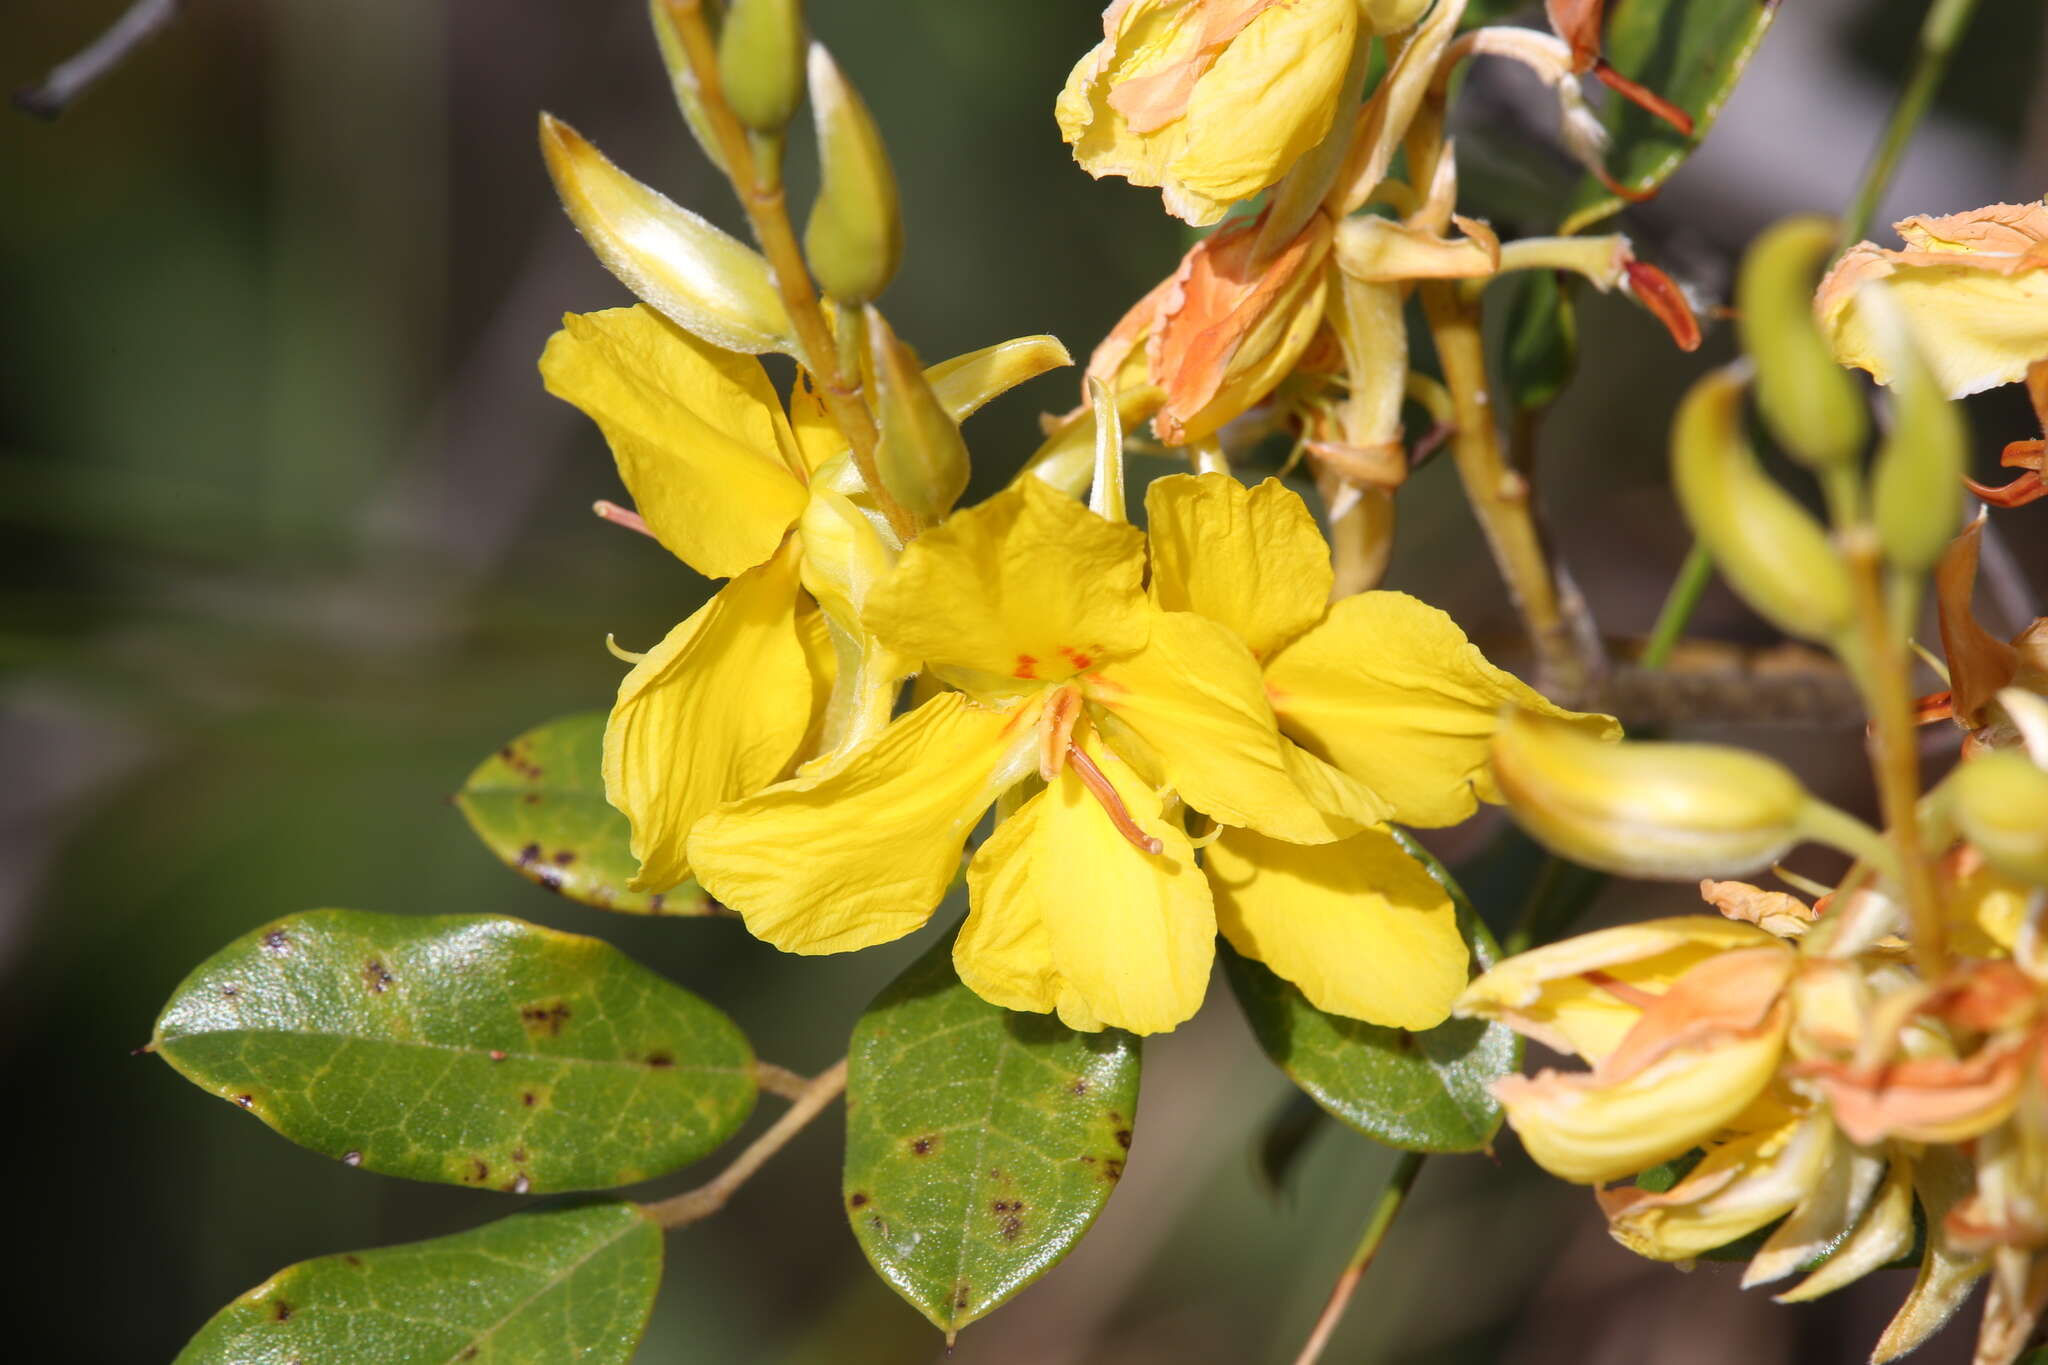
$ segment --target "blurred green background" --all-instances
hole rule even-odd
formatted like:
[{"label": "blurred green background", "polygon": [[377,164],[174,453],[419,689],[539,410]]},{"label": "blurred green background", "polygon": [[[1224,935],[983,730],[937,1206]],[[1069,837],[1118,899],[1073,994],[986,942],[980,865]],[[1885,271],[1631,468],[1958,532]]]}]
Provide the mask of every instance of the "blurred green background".
[{"label": "blurred green background", "polygon": [[[644,923],[565,905],[500,869],[446,801],[474,761],[535,720],[605,704],[620,672],[602,636],[642,648],[695,606],[705,587],[651,543],[596,523],[589,502],[619,492],[597,432],[542,392],[532,365],[560,313],[624,301],[556,209],[533,143],[539,109],[566,117],[629,170],[732,227],[737,215],[675,118],[638,0],[194,0],[180,21],[55,124],[0,117],[0,746],[0,952],[12,1221],[34,1276],[8,1296],[11,1359],[165,1361],[219,1305],[294,1259],[458,1230],[514,1208],[505,1196],[385,1181],[302,1152],[139,1055],[158,1005],[196,961],[257,922],[311,906],[508,913],[606,937],[732,1012],[771,1060],[812,1071],[839,1055],[850,1019],[923,941],[838,959],[782,959],[729,920]],[[909,264],[885,306],[927,358],[1047,330],[1082,355],[1185,245],[1151,192],[1089,179],[1071,164],[1050,117],[1053,93],[1100,28],[1091,0],[817,0],[813,23],[872,103],[897,159],[909,225]],[[1129,1176],[1079,1253],[959,1342],[957,1363],[1290,1360],[1355,1237],[1388,1157],[1348,1131],[1322,1130],[1281,1193],[1265,1188],[1253,1157],[1286,1093],[1220,989],[1195,1024],[1153,1044]],[[1796,1311],[1738,1292],[1732,1266],[1682,1274],[1637,1261],[1606,1240],[1589,1196],[1536,1175],[1507,1136],[1498,1155],[1434,1162],[1327,1358],[1332,1361],[1821,1362],[1860,1360],[1907,1284],[1896,1271]],[[1659,201],[1630,214],[1639,248],[1714,299],[1746,237],[1778,214],[1845,203],[1911,43],[1918,3],[1803,0],[1787,9],[1708,147]],[[938,1336],[869,1273],[837,1208],[837,1122],[820,1123],[716,1219],[675,1236],[647,1362],[923,1362],[942,1354]],[[1730,342],[1683,358],[1627,303],[1587,299],[1582,377],[1542,431],[1543,494],[1578,580],[1610,633],[1642,633],[1685,546],[1662,482],[1662,431],[1676,393]],[[1984,0],[1974,33],[1887,206],[1888,216],[2039,196],[2048,185],[2048,109],[2038,0]],[[1445,465],[1410,486],[1392,585],[1421,592],[1512,658],[1514,624]],[[1565,177],[1534,82],[1487,70],[1470,86],[1460,127],[1478,210],[1517,230],[1524,186]],[[0,16],[5,79],[25,84],[114,19],[115,0],[16,0]],[[1074,401],[1071,371],[996,403],[968,428],[985,488],[1003,480],[1037,441],[1036,414]],[[1729,732],[1789,753],[1858,800],[1854,717]],[[2037,508],[2006,519],[2017,562],[1987,615],[2030,616],[2048,584]],[[2032,434],[2024,403],[2009,391],[1973,403],[1984,473],[2003,441]],[[1672,889],[1614,888],[1597,913],[1632,917],[1684,904]],[[1769,637],[1717,589],[1700,628],[1751,644]],[[1479,880],[1486,911],[1507,914],[1515,888]],[[1495,828],[1486,820],[1442,845],[1462,855]],[[1961,1333],[1928,1358],[1966,1359]]]}]

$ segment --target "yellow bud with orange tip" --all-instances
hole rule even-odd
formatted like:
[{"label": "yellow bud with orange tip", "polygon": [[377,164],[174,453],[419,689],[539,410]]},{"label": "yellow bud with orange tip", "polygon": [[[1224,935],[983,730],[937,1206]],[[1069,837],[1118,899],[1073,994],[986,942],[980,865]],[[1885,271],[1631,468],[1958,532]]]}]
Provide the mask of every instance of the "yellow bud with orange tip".
[{"label": "yellow bud with orange tip", "polygon": [[1715,370],[1699,379],[1683,399],[1674,423],[1671,446],[1674,482],[1686,519],[1722,574],[1750,606],[1789,634],[1827,643],[1842,633],[1853,620],[1853,604],[1848,572],[1819,521],[1764,473],[1741,427],[1745,369],[1738,365]]},{"label": "yellow bud with orange tip", "polygon": [[1576,862],[1622,875],[1666,879],[1738,876],[1769,866],[1802,838],[1816,837],[1862,849],[1865,841],[1854,821],[1815,800],[1785,766],[1750,751],[1715,745],[1658,742],[1606,743],[1565,722],[1519,708],[1505,714],[1491,744],[1492,766],[1501,790],[1518,821],[1542,843]]},{"label": "yellow bud with orange tip", "polygon": [[880,295],[896,273],[902,254],[902,225],[896,180],[883,142],[869,110],[822,45],[813,44],[809,53],[809,82],[817,134],[822,182],[804,232],[805,259],[825,295],[842,304],[863,304]]},{"label": "yellow bud with orange tip", "polygon": [[1849,464],[1861,454],[1870,425],[1858,386],[1840,366],[1813,317],[1809,301],[1820,267],[1833,253],[1837,228],[1828,218],[1812,215],[1789,218],[1770,228],[1745,254],[1736,289],[1742,349],[1757,363],[1756,392],[1758,407],[1773,436],[1793,457],[1814,468]]}]

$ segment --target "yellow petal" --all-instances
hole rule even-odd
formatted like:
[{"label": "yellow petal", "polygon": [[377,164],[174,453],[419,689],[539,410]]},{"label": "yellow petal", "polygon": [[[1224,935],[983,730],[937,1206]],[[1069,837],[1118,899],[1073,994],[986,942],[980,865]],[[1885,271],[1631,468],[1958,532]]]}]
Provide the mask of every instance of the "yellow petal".
[{"label": "yellow petal", "polygon": [[709,346],[643,305],[564,317],[564,330],[551,337],[539,365],[548,391],[585,411],[603,430],[637,509],[661,544],[707,577],[727,577],[766,560],[803,509],[806,494],[781,455],[792,446],[779,404],[759,361]]},{"label": "yellow petal", "polygon": [[1109,735],[1118,752],[1156,781],[1173,788],[1190,805],[1220,822],[1303,843],[1324,843],[1376,822],[1385,813],[1370,794],[1338,773],[1328,773],[1321,806],[1297,778],[1261,684],[1257,665],[1244,645],[1225,627],[1189,612],[1156,613],[1147,647],[1132,657],[1106,665],[1083,679],[1084,696],[1110,722]]},{"label": "yellow petal", "polygon": [[959,693],[946,693],[897,720],[835,767],[795,779],[720,808],[698,823],[690,842],[691,867],[707,891],[742,915],[750,932],[786,951],[814,954],[852,950],[901,937],[924,924],[955,877],[966,836],[1001,789],[1023,774],[1015,759],[1032,757],[1037,702],[1004,710],[978,706]]},{"label": "yellow petal", "polygon": [[1092,736],[1082,747],[1115,787],[1138,827],[1163,845],[1160,854],[1144,853],[1120,833],[1070,765],[999,828],[968,869],[973,908],[954,950],[960,979],[986,998],[1010,1008],[1056,1011],[1069,1027],[1087,1030],[1111,1025],[1142,1034],[1168,1031],[1192,1016],[1202,1004],[1212,966],[1216,925],[1209,892],[1185,834],[1163,815],[1162,800]]},{"label": "yellow petal", "polygon": [[1219,926],[1231,945],[1295,984],[1318,1009],[1384,1026],[1420,1030],[1443,1022],[1467,979],[1468,955],[1449,896],[1384,829],[1373,829],[1338,842],[1313,847],[1287,843],[1242,830],[1226,829],[1205,855]]},{"label": "yellow petal", "polygon": [[1501,705],[1508,702],[1550,716],[1567,718],[1604,739],[1620,735],[1612,718],[1561,710],[1518,679],[1488,662],[1446,614],[1402,593],[1375,590],[1335,602],[1323,622],[1286,647],[1267,664],[1266,683],[1285,732],[1392,803],[1394,820],[1421,826],[1451,825],[1473,814],[1478,800],[1500,800],[1486,757]]},{"label": "yellow petal", "polygon": [[1138,650],[1145,641],[1150,615],[1142,593],[1143,537],[1134,527],[1107,521],[1036,480],[1027,480],[975,507],[960,511],[906,548],[894,573],[871,593],[862,616],[868,629],[905,657],[921,661],[979,696],[1022,693]]},{"label": "yellow petal", "polygon": [[1328,548],[1300,497],[1273,478],[1249,489],[1228,474],[1172,475],[1154,481],[1146,490],[1152,600],[1165,611],[1195,612],[1229,628],[1261,659],[1319,621],[1329,599],[1333,578]]},{"label": "yellow petal", "polygon": [[770,561],[735,578],[642,658],[622,682],[605,734],[603,768],[608,802],[626,814],[632,826],[631,849],[642,865],[630,888],[657,891],[673,888],[691,874],[685,844],[695,822],[719,803],[754,792],[775,780],[790,764],[811,723],[816,701],[815,675],[796,617],[798,590],[795,550],[787,546]]},{"label": "yellow petal", "polygon": [[1883,1184],[1846,1241],[1837,1246],[1817,1270],[1792,1289],[1774,1297],[1778,1303],[1807,1302],[1839,1289],[1905,1255],[1915,1243],[1914,1204],[1910,1164],[1896,1160],[1890,1166]]},{"label": "yellow petal", "polygon": [[1832,1130],[1823,1115],[1781,1128],[1744,1135],[1710,1148],[1703,1160],[1674,1187],[1662,1195],[1631,1189],[1603,1193],[1601,1200],[1616,1239],[1639,1255],[1663,1261],[1686,1261],[1752,1232],[1791,1210],[1811,1185],[1831,1151]]},{"label": "yellow petal", "polygon": [[[1186,107],[1186,139],[1167,166],[1168,188],[1179,186],[1196,204],[1239,202],[1276,182],[1331,129],[1358,27],[1356,0],[1296,0],[1267,8],[1235,38],[1196,85]],[[1168,193],[1168,211],[1177,211]]]},{"label": "yellow petal", "polygon": [[1678,1049],[1619,1083],[1605,1084],[1594,1074],[1545,1071],[1531,1077],[1506,1077],[1493,1088],[1533,1160],[1559,1177],[1585,1185],[1616,1180],[1682,1154],[1711,1137],[1750,1104],[1774,1074],[1782,1049],[1786,1007],[1775,1005],[1767,1025],[1752,1036],[1727,1038],[1709,1047]]},{"label": "yellow petal", "polygon": [[[1577,936],[1508,958],[1474,980],[1455,1004],[1457,1014],[1498,1019],[1546,1046],[1596,1062],[1611,1054],[1641,1017],[1641,1007],[1622,998],[1631,991],[1660,996],[1694,966],[1728,952],[1779,943],[1771,934],[1753,926],[1709,916],[1686,916],[1647,921]],[[1625,988],[1620,994],[1584,980],[1586,973],[1598,973]]]}]

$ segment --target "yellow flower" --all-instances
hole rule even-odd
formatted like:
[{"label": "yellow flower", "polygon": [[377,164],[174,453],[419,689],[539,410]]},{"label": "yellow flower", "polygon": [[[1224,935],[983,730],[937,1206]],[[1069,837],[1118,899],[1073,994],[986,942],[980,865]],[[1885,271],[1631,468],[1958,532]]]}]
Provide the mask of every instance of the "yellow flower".
[{"label": "yellow flower", "polygon": [[[1104,39],[1075,66],[1055,106],[1058,123],[1081,165],[1095,176],[1120,175],[1139,185],[1161,187],[1167,211],[1194,225],[1214,224],[1229,208],[1278,182],[1333,126],[1360,27],[1358,0],[1115,0],[1104,14]],[[1388,5],[1391,22],[1412,22],[1413,4]]]},{"label": "yellow flower", "polygon": [[1599,733],[1612,733],[1612,721],[1560,711],[1514,677],[1491,665],[1444,614],[1402,593],[1372,592],[1329,603],[1332,579],[1328,550],[1301,498],[1273,479],[1250,489],[1225,474],[1173,475],[1151,483],[1147,493],[1152,599],[1167,612],[1194,611],[1228,628],[1262,664],[1264,686],[1285,737],[1287,760],[1305,787],[1363,788],[1371,824],[1338,841],[1308,846],[1276,840],[1250,829],[1225,828],[1205,856],[1221,928],[1234,947],[1292,980],[1321,1009],[1390,1026],[1425,1028],[1442,1021],[1466,978],[1468,957],[1447,898],[1377,822],[1390,819],[1428,827],[1457,823],[1497,794],[1486,751],[1503,702],[1538,708]]},{"label": "yellow flower", "polygon": [[1505,1078],[1494,1086],[1511,1122],[1536,1162],[1565,1179],[1588,1184],[1622,1179],[1712,1139],[1764,1096],[1784,1052],[1791,1011],[1784,994],[1798,960],[1793,949],[1759,928],[1718,918],[1692,916],[1645,922],[1568,939],[1504,961],[1474,981],[1457,1002],[1456,1013],[1497,1019],[1557,1051],[1575,1053],[1593,1064],[1592,1071]]},{"label": "yellow flower", "polygon": [[[665,891],[690,877],[686,837],[697,820],[719,803],[757,790],[785,775],[807,745],[834,680],[866,691],[834,712],[863,712],[877,729],[909,664],[850,640],[859,598],[895,558],[886,530],[860,508],[842,442],[801,384],[788,418],[758,361],[702,341],[645,305],[565,317],[563,330],[550,339],[540,365],[548,389],[598,422],[648,533],[700,574],[731,581],[638,661],[621,683],[604,742],[606,798],[630,818],[637,890]],[[949,361],[926,372],[946,407],[959,419],[1002,390],[1066,359],[1051,338],[1026,338]]]},{"label": "yellow flower", "polygon": [[1893,251],[1865,241],[1849,249],[1822,281],[1815,296],[1816,313],[1841,363],[1868,371],[1880,384],[1892,381],[1884,350],[1855,296],[1862,285],[1881,279],[1905,314],[1940,383],[1952,398],[2023,380],[2030,364],[2048,357],[2048,203],[2000,204],[1944,217],[1914,216],[1894,225],[1908,247]]},{"label": "yellow flower", "polygon": [[1156,608],[1144,597],[1144,537],[1030,479],[918,538],[867,600],[862,622],[879,640],[950,687],[837,761],[715,811],[690,836],[690,858],[703,885],[743,915],[751,932],[790,952],[823,953],[861,948],[909,934],[928,919],[956,874],[963,844],[985,810],[1009,789],[1042,781],[976,853],[968,874],[972,910],[954,949],[960,978],[987,999],[1013,1009],[1054,1012],[1077,1029],[1168,1030],[1195,1013],[1206,987],[1216,927],[1210,896],[1165,789],[1218,822],[1297,842],[1329,841],[1370,818],[1366,795],[1341,779],[1304,794],[1291,770],[1252,656],[1230,632],[1200,615]]}]

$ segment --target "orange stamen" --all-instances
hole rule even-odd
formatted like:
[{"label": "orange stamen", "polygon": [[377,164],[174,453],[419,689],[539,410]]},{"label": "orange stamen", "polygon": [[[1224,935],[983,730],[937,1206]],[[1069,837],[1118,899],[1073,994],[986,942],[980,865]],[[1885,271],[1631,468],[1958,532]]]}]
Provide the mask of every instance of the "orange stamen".
[{"label": "orange stamen", "polygon": [[1669,275],[1655,266],[1631,258],[1624,266],[1629,290],[1637,301],[1664,324],[1681,351],[1691,352],[1701,345],[1701,333],[1697,319],[1683,293]]},{"label": "orange stamen", "polygon": [[1102,806],[1119,834],[1141,851],[1155,856],[1163,852],[1163,843],[1159,838],[1145,834],[1133,818],[1109,778],[1090,760],[1082,749],[1069,740],[1065,756],[1078,777]]},{"label": "orange stamen", "polygon": [[1617,999],[1640,1009],[1647,1009],[1661,998],[1599,970],[1591,970],[1581,974],[1585,980]]},{"label": "orange stamen", "polygon": [[1915,725],[1924,725],[1953,718],[1952,692],[1941,691],[1919,698],[1914,704]]},{"label": "orange stamen", "polygon": [[1072,745],[1072,733],[1081,711],[1081,697],[1075,689],[1063,686],[1052,694],[1040,723],[1040,776],[1049,783],[1057,777]]},{"label": "orange stamen", "polygon": [[654,534],[643,519],[637,512],[607,500],[598,500],[593,505],[593,511],[603,520],[652,538]]},{"label": "orange stamen", "polygon": [[1618,95],[1668,123],[1687,138],[1693,137],[1695,125],[1691,115],[1669,100],[1646,87],[1620,74],[1602,58],[1594,64],[1593,75]]}]

